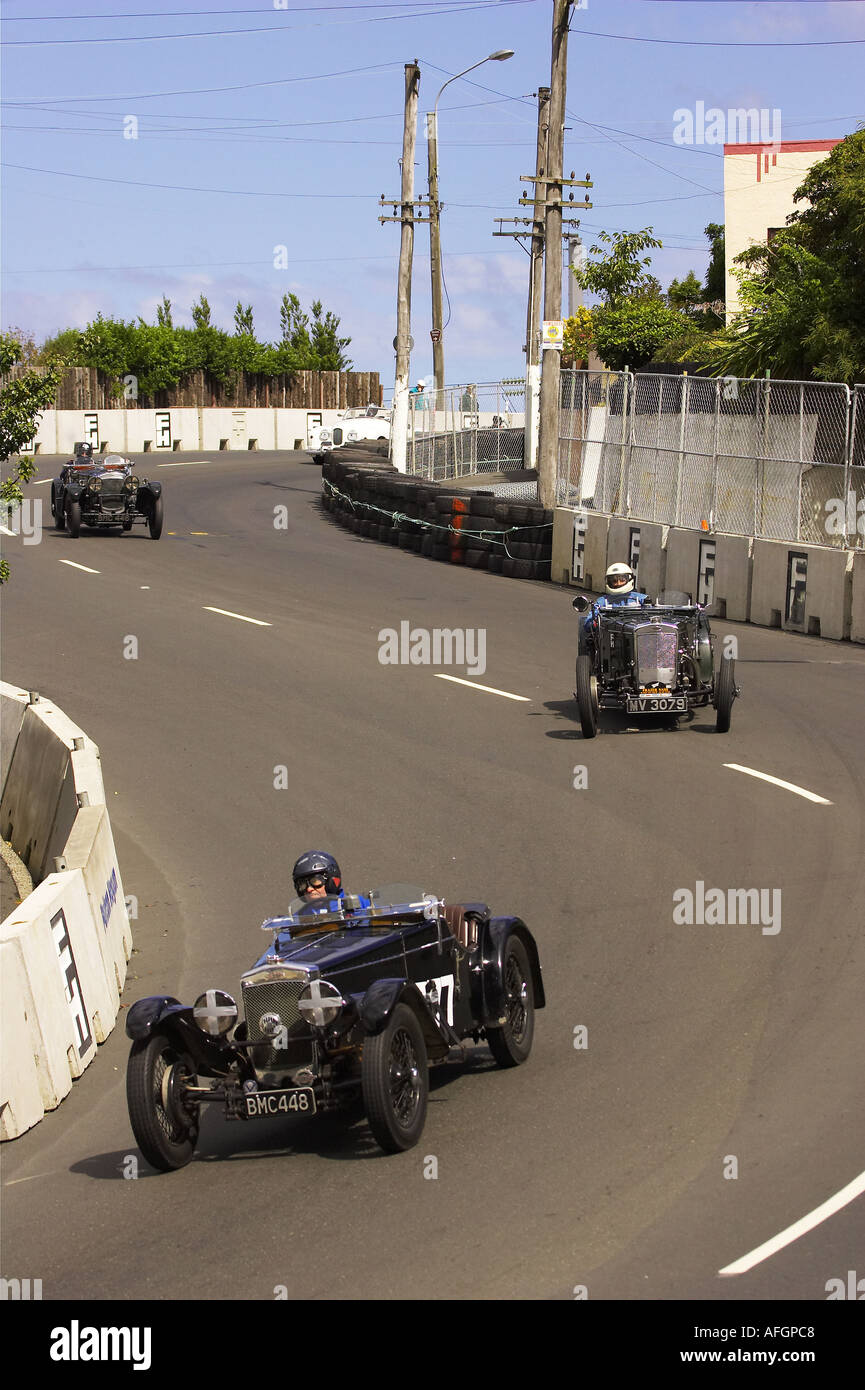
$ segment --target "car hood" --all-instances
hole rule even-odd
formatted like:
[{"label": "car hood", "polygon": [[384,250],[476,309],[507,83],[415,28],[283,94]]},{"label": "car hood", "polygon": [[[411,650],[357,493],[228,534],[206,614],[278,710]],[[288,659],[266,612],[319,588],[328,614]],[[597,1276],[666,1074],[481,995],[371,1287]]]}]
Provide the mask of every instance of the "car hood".
[{"label": "car hood", "polygon": [[275,946],[261,956],[247,976],[259,968],[274,968],[280,965],[308,968],[312,973],[329,974],[336,970],[346,968],[359,961],[383,960],[402,955],[402,941],[406,929],[353,927],[305,933],[301,939],[291,939],[285,931],[279,934]]}]

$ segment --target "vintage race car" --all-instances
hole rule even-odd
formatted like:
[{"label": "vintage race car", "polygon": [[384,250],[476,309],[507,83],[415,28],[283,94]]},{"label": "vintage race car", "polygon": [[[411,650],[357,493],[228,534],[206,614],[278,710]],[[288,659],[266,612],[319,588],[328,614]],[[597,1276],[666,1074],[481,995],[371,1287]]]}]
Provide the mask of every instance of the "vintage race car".
[{"label": "vintage race car", "polygon": [[577,657],[575,694],[584,738],[596,737],[601,709],[620,709],[632,715],[680,715],[711,704],[716,709],[716,731],[729,732],[733,701],[740,692],[736,684],[734,658],[725,652],[716,662],[707,610],[679,591],[664,591],[653,605],[612,604],[607,607],[578,594],[572,605],[582,615]]},{"label": "vintage race car", "polygon": [[114,453],[95,457],[85,451],[88,446],[76,445],[74,458],[65,464],[51,486],[51,510],[57,530],[68,530],[70,537],[78,538],[82,524],[96,528],[120,527],[124,531],[130,531],[136,522],[146,525],[152,538],[159,539],[163,528],[162,483],[139,476],[130,460]]},{"label": "vintage race car", "polygon": [[332,426],[315,426],[309,431],[308,448],[313,453],[327,452],[342,445],[371,440],[389,440],[391,430],[391,411],[371,404],[369,406],[348,408],[339,416],[336,424]]},{"label": "vintage race car", "polygon": [[127,1069],[127,1099],[132,1130],[145,1159],[160,1171],[175,1170],[190,1162],[197,1143],[201,1105],[217,1104],[227,1120],[256,1124],[275,1118],[305,1118],[361,1101],[374,1138],[387,1153],[415,1146],[425,1125],[430,1067],[462,1057],[465,1040],[485,1040],[500,1067],[514,1067],[529,1058],[536,1011],[546,1003],[536,942],[524,922],[516,916],[493,917],[483,902],[450,905],[414,886],[396,884],[374,890],[367,899],[294,899],[286,915],[267,919],[262,928],[272,936],[271,945],[241,980],[242,1018],[232,996],[218,989],[205,989],[191,1007],[165,995],[139,999],[127,1012],[126,1030],[133,1043]]}]

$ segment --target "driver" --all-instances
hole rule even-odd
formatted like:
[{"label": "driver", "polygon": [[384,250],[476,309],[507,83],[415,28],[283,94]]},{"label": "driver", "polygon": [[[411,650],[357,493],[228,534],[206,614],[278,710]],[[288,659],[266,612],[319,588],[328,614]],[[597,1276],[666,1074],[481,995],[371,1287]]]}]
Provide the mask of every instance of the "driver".
[{"label": "driver", "polygon": [[[345,897],[340,866],[333,856],[323,851],[310,851],[300,855],[293,868],[293,881],[296,894],[307,901],[314,898],[336,898],[341,900]],[[362,908],[371,906],[371,899],[361,896],[360,900]]]},{"label": "driver", "polygon": [[636,590],[636,574],[632,567],[622,562],[616,562],[608,567],[605,578],[606,592],[595,601],[583,621],[582,627],[585,641],[590,641],[595,612],[598,608],[617,605],[642,606],[647,602],[648,594]]}]

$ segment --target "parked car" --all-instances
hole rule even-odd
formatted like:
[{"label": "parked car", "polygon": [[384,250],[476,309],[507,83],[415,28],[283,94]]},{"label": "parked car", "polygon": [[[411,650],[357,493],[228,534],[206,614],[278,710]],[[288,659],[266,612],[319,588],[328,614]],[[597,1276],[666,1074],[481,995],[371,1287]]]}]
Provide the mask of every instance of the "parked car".
[{"label": "parked car", "polygon": [[332,426],[316,426],[309,432],[308,449],[312,452],[326,452],[345,444],[355,443],[360,440],[386,440],[390,438],[391,414],[390,410],[370,404],[366,407],[347,408],[338,418],[338,423]]},{"label": "parked car", "polygon": [[163,507],[162,484],[140,476],[131,461],[117,454],[92,457],[92,446],[76,444],[74,458],[63,466],[51,486],[51,510],[57,530],[68,530],[70,537],[77,538],[83,525],[95,528],[119,527],[124,531],[130,531],[136,522],[146,525],[152,538],[159,539],[163,528]]},{"label": "parked car", "polygon": [[716,709],[716,731],[729,732],[733,702],[740,692],[735,683],[735,660],[725,653],[716,663],[707,608],[691,602],[690,595],[677,591],[663,591],[654,605],[632,606],[621,604],[601,605],[580,594],[573,601],[574,608],[590,620],[581,619],[576,672],[576,698],[583,736],[592,739],[598,732],[601,709],[619,709],[635,715],[680,715],[710,704]]},{"label": "parked car", "polygon": [[127,1099],[132,1130],[143,1155],[158,1170],[178,1169],[190,1161],[197,1143],[202,1104],[217,1104],[226,1119],[255,1124],[273,1118],[307,1118],[361,1099],[373,1136],[387,1153],[405,1150],[418,1143],[425,1123],[430,1068],[461,1054],[463,1042],[485,1040],[500,1067],[512,1067],[527,1061],[534,1037],[535,1011],[546,1003],[535,937],[518,916],[492,917],[485,903],[446,904],[415,886],[395,884],[372,891],[366,899],[294,899],[286,913],[262,924],[272,943],[241,980],[242,1019],[233,997],[220,989],[205,989],[190,1007],[167,995],[140,999],[127,1011],[126,1032],[133,1041],[127,1071]]}]

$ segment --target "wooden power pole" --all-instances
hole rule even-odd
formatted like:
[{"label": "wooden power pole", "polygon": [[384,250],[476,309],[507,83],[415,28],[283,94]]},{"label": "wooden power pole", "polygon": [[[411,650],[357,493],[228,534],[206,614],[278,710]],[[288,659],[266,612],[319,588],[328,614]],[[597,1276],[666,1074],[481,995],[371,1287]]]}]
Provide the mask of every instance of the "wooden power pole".
[{"label": "wooden power pole", "polygon": [[[564,128],[566,96],[568,23],[573,0],[553,0],[552,48],[546,181],[544,319],[556,321],[562,319],[562,251],[561,247]],[[559,428],[561,364],[561,346],[543,348],[540,396],[540,435],[538,457],[538,494],[540,503],[548,509],[554,506],[559,447]]]},{"label": "wooden power pole", "polygon": [[550,89],[542,86],[538,91],[538,116],[535,195],[530,257],[529,290],[527,311],[526,348],[525,445],[524,463],[527,468],[536,468],[538,456],[540,396],[540,336],[544,235],[545,185],[542,181],[547,175],[547,149],[549,122]]},{"label": "wooden power pole", "polygon": [[414,162],[420,69],[416,61],[405,65],[405,104],[401,172],[401,237],[398,276],[397,300],[396,367],[392,414],[391,459],[397,471],[406,472],[409,396],[408,378],[411,348],[411,287],[414,232]]}]

